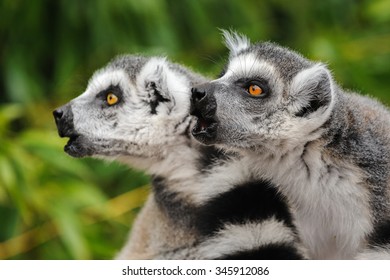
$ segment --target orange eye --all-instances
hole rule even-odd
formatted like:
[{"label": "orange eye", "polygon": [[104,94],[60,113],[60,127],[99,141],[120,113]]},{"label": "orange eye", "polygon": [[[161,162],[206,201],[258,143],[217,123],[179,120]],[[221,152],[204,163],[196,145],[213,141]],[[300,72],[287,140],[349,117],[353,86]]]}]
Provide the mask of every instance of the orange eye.
[{"label": "orange eye", "polygon": [[250,93],[253,96],[259,96],[263,93],[263,89],[259,86],[255,84],[251,84],[248,88],[247,90],[249,94]]},{"label": "orange eye", "polygon": [[115,104],[117,103],[119,99],[118,98],[115,94],[111,93],[108,93],[106,99],[107,102],[110,106]]}]

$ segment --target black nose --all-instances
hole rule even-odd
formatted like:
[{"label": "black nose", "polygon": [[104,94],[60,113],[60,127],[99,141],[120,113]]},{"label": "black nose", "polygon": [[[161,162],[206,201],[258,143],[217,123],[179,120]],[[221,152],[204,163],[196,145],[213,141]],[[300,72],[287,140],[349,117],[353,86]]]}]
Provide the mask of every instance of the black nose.
[{"label": "black nose", "polygon": [[191,101],[190,114],[203,118],[214,118],[216,111],[216,103],[214,95],[214,85],[210,83],[206,83],[198,86],[191,89],[192,94],[191,97]]},{"label": "black nose", "polygon": [[204,89],[194,87],[194,88],[191,89],[192,96],[192,100],[195,102],[199,102],[206,97],[206,90]]},{"label": "black nose", "polygon": [[64,114],[63,110],[60,108],[59,108],[55,110],[54,109],[53,114],[56,124],[61,120]]},{"label": "black nose", "polygon": [[73,114],[69,104],[67,104],[53,111],[53,114],[54,118],[58,131],[60,137],[68,137],[72,136],[75,132],[74,133]]}]

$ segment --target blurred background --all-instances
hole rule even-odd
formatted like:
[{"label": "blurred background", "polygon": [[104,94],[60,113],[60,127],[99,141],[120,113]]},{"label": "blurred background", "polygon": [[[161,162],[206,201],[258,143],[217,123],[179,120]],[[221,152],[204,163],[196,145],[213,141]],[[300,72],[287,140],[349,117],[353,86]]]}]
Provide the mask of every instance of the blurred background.
[{"label": "blurred background", "polygon": [[115,0],[111,1],[71,0],[43,1],[0,0],[0,259],[111,259],[125,241],[133,220],[148,194],[148,177],[140,172],[120,165],[89,159],[73,159],[62,151],[67,140],[58,137],[52,116],[53,109],[82,93],[90,76],[118,53],[140,53],[150,55],[166,55],[173,60],[211,77],[216,76],[226,60],[227,52],[221,41],[219,28],[234,29],[247,35],[252,41],[271,40],[299,51],[309,58],[328,63],[339,83],[345,87],[373,96],[390,106],[390,0],[329,0],[321,1],[301,0],[291,1],[273,0],[253,1],[237,0],[181,0]]}]

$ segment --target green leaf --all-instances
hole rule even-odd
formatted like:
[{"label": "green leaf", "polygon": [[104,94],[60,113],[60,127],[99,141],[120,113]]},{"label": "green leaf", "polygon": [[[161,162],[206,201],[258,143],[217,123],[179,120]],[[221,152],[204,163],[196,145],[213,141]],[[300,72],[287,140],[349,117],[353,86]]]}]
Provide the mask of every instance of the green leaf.
[{"label": "green leaf", "polygon": [[75,214],[74,210],[65,205],[60,202],[56,202],[58,203],[52,205],[53,216],[56,216],[54,221],[57,226],[60,238],[63,241],[73,258],[78,259],[86,259],[90,258],[89,249],[88,251],[87,245],[80,222],[79,217]]}]

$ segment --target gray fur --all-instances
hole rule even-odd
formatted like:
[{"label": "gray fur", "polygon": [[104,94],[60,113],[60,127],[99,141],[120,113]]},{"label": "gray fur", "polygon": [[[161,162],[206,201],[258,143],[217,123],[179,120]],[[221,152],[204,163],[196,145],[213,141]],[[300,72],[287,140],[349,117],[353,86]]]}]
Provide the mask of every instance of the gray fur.
[{"label": "gray fur", "polygon": [[[221,78],[197,87],[199,103],[214,104],[215,116],[207,116],[208,122],[213,124],[212,133],[205,127],[193,134],[202,142],[241,153],[254,172],[272,181],[291,202],[294,210],[299,232],[312,258],[359,258],[358,253],[364,251],[378,224],[389,221],[390,215],[390,114],[387,108],[372,99],[348,92],[337,85],[330,72],[325,65],[313,62],[290,50],[271,43],[261,43],[250,45],[243,49],[241,44],[235,49],[231,42],[240,42],[237,34],[225,35],[231,54],[225,73]],[[256,81],[264,86],[265,93],[257,97],[250,96],[246,88],[252,81]],[[206,117],[200,112],[195,114],[201,119]]]}]

